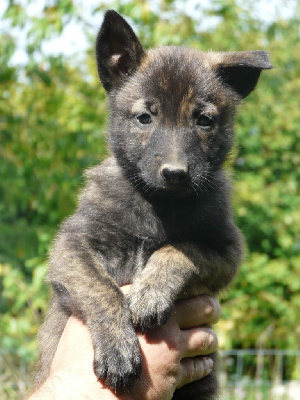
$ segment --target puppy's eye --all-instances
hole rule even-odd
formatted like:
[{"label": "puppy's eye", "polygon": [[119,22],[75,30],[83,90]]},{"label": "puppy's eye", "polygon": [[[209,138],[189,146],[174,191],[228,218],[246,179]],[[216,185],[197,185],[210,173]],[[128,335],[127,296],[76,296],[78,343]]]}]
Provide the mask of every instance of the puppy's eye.
[{"label": "puppy's eye", "polygon": [[146,113],[143,113],[137,116],[137,118],[138,122],[143,125],[151,124],[152,120],[150,115]]},{"label": "puppy's eye", "polygon": [[212,118],[203,114],[202,114],[198,116],[196,123],[198,126],[205,127],[212,127],[213,123],[214,122]]}]

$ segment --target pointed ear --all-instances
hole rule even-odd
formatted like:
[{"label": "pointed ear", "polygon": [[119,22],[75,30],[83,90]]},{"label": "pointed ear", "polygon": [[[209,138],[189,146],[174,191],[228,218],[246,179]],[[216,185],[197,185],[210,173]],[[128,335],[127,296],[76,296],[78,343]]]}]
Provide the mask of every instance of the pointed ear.
[{"label": "pointed ear", "polygon": [[112,10],[106,11],[106,13],[96,41],[96,57],[99,76],[104,87],[108,92],[115,87],[121,85],[123,81],[135,71],[140,63],[144,53],[142,46],[129,24],[116,12]]},{"label": "pointed ear", "polygon": [[222,79],[224,83],[230,86],[234,90],[243,98],[249,95],[254,90],[262,70],[271,69],[274,67],[270,64],[268,51],[246,51],[244,52],[236,52],[220,53],[220,61],[216,67],[216,73]]}]

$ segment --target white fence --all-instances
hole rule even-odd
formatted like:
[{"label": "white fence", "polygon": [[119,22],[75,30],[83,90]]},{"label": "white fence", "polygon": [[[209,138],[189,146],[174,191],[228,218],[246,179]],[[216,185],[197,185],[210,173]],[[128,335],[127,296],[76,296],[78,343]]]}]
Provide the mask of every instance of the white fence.
[{"label": "white fence", "polygon": [[221,383],[223,390],[222,400],[233,400],[237,399],[252,400],[300,400],[300,351],[294,350],[286,350],[264,349],[256,350],[251,349],[247,350],[237,350],[221,351],[220,363]]},{"label": "white fence", "polygon": [[[270,350],[263,349],[259,350],[233,350],[220,352],[220,372],[222,392],[221,400],[300,400],[300,351],[292,350]],[[23,397],[30,383],[31,372],[26,364],[20,357],[0,350],[0,400],[15,400]]]}]

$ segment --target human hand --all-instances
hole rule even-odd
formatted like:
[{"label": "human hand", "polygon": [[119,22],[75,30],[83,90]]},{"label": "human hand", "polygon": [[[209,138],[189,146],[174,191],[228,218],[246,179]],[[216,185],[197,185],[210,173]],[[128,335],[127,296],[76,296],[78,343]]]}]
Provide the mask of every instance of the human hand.
[{"label": "human hand", "polygon": [[189,383],[199,380],[210,373],[213,367],[213,361],[206,356],[217,350],[217,336],[210,326],[218,321],[221,311],[218,301],[210,296],[204,295],[178,301],[175,306],[170,318],[162,328],[155,328],[143,335],[138,333],[139,341],[143,359],[141,380],[136,380],[131,393],[126,399],[159,400],[171,400],[175,390]]},{"label": "human hand", "polygon": [[[144,335],[138,333],[139,342],[143,359],[143,367],[140,379],[137,379],[128,393],[116,394],[106,387],[102,382],[98,382],[93,370],[93,349],[89,330],[82,322],[73,316],[69,319],[61,338],[53,361],[49,378],[39,390],[29,400],[48,399],[86,399],[153,400],[166,400],[171,399],[175,389],[208,375],[212,369],[212,360],[205,356],[215,351],[217,346],[217,336],[209,326],[216,322],[220,315],[220,306],[216,299],[206,295],[181,300],[177,302],[169,320],[162,328],[156,328]],[[129,290],[126,286],[123,291]]]}]

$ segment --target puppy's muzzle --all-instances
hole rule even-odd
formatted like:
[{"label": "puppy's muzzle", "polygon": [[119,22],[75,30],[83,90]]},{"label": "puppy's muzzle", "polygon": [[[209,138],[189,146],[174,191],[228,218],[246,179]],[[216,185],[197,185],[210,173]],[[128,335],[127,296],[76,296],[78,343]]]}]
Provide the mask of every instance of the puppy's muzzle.
[{"label": "puppy's muzzle", "polygon": [[181,185],[186,183],[188,179],[188,168],[185,166],[179,165],[165,164],[160,168],[160,173],[162,177],[167,184],[176,185]]}]

